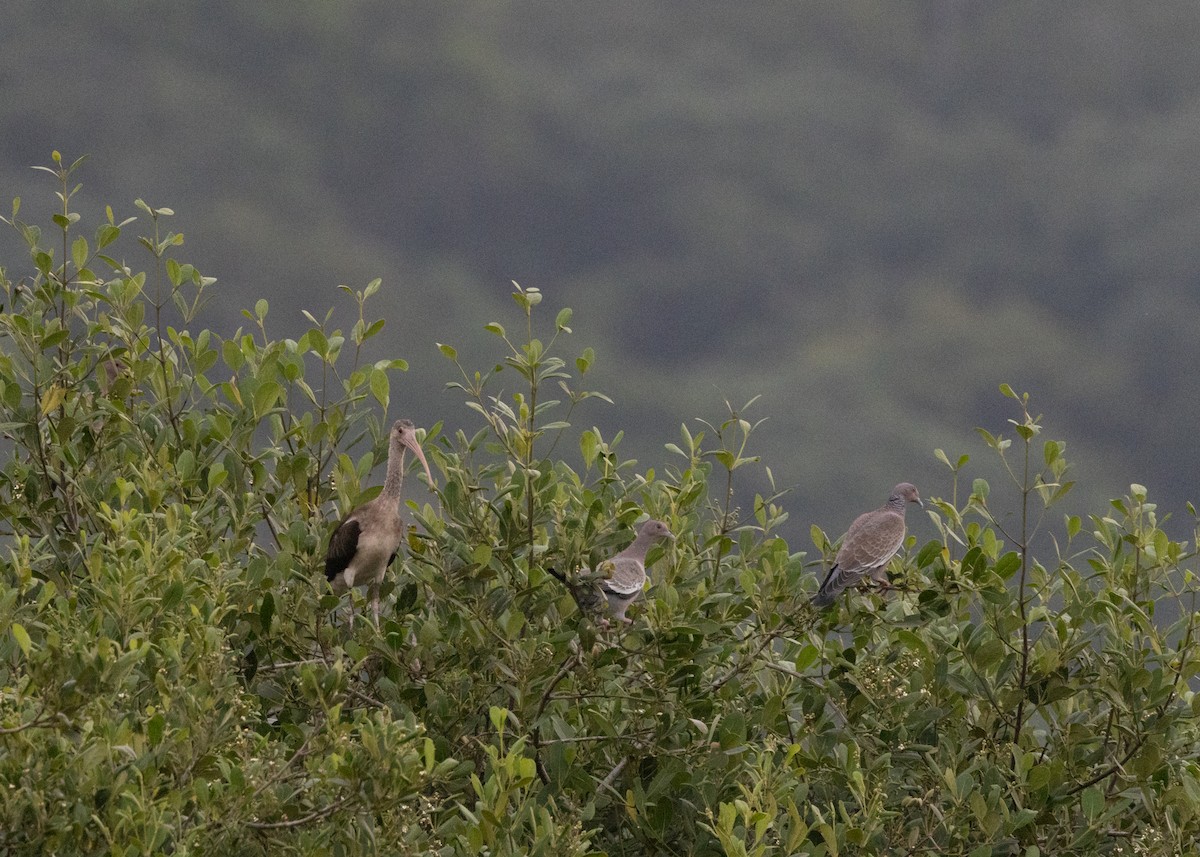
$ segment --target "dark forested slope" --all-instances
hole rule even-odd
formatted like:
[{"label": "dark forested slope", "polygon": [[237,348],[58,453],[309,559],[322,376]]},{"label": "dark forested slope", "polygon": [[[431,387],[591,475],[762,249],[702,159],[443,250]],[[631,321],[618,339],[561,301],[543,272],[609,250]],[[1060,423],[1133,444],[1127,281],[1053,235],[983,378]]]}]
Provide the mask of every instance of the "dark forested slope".
[{"label": "dark forested slope", "polygon": [[[189,254],[226,288],[228,316],[261,295],[277,306],[323,307],[336,301],[334,286],[384,276],[390,331],[380,349],[426,367],[439,361],[435,340],[482,354],[471,334],[493,315],[515,279],[574,309],[600,354],[596,370],[617,403],[601,424],[629,429],[628,451],[655,464],[683,416],[719,417],[722,401],[764,392],[762,440],[795,509],[834,522],[901,477],[926,483],[935,471],[931,448],[975,449],[971,429],[1001,380],[1035,392],[1099,495],[1119,494],[1136,475],[1174,510],[1194,491],[1188,481],[1197,408],[1198,204],[1200,11],[1192,4],[918,2],[890,8],[855,2],[769,5],[752,12],[726,4],[616,2],[584,11],[554,3],[422,5],[384,3],[69,4],[50,18],[41,4],[14,3],[0,38],[0,191],[34,198],[28,165],[46,163],[49,149],[91,154],[82,204],[132,210],[127,187],[179,212],[178,228],[204,238]],[[415,372],[406,397],[432,416],[471,419],[427,380],[435,373]],[[298,313],[280,313],[280,324],[303,324]]]}]

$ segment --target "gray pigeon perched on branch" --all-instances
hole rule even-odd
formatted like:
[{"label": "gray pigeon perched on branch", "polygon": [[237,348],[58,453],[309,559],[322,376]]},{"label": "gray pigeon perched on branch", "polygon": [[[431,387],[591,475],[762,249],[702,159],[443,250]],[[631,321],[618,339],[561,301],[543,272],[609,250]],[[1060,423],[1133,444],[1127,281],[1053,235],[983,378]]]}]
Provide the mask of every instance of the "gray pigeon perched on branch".
[{"label": "gray pigeon perched on branch", "polygon": [[854,520],[846,534],[833,566],[811,602],[815,608],[830,607],[840,593],[869,576],[883,587],[888,585],[886,566],[903,544],[906,532],[905,516],[906,504],[912,502],[924,506],[916,487],[909,483],[899,483],[892,491],[886,503],[879,508],[861,515]]},{"label": "gray pigeon perched on branch", "polygon": [[642,593],[646,579],[645,558],[650,548],[661,540],[675,538],[665,523],[657,520],[648,520],[642,524],[634,541],[626,548],[611,558],[602,562],[593,570],[587,570],[573,581],[551,567],[546,570],[566,586],[583,613],[598,614],[606,611],[627,624],[633,621],[624,615],[630,604]]}]

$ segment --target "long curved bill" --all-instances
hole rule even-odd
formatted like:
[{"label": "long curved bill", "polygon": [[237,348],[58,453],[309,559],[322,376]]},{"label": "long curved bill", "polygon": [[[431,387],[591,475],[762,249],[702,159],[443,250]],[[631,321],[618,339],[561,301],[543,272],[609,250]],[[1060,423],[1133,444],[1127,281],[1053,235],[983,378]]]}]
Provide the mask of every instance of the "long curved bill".
[{"label": "long curved bill", "polygon": [[424,453],[414,434],[407,432],[403,438],[404,445],[413,452],[422,465],[426,474],[430,487],[435,484],[428,464]]}]

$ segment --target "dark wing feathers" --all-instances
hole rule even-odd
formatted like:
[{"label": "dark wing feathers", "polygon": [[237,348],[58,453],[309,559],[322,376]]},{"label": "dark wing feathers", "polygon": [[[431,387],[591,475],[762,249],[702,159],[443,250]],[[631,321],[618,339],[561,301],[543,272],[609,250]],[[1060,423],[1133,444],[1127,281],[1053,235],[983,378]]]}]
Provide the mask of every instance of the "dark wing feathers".
[{"label": "dark wing feathers", "polygon": [[353,518],[348,518],[339,524],[331,536],[327,553],[325,565],[326,578],[331,581],[348,567],[356,552],[361,529],[358,521]]}]

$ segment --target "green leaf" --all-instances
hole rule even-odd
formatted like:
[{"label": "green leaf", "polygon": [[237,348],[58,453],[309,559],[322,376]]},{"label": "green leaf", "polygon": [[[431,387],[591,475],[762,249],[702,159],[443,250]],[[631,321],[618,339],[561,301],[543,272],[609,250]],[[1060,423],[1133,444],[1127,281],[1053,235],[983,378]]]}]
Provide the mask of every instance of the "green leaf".
[{"label": "green leaf", "polygon": [[505,328],[500,324],[496,322],[490,322],[484,326],[484,330],[492,333],[502,338],[506,336]]},{"label": "green leaf", "polygon": [[260,321],[264,320],[268,312],[268,301],[264,299],[259,299],[255,305],[255,316]]},{"label": "green leaf", "polygon": [[265,633],[269,632],[272,620],[275,610],[274,599],[272,593],[268,592],[263,595],[260,607],[259,614],[259,618],[262,630]]},{"label": "green leaf", "polygon": [[580,448],[585,467],[590,468],[594,463],[598,454],[598,441],[595,433],[590,430],[586,430],[581,433],[580,440]]},{"label": "green leaf", "polygon": [[1009,384],[1005,383],[1000,383],[999,389],[1002,395],[1015,400],[1019,399]]},{"label": "green leaf", "polygon": [[175,468],[177,473],[181,479],[185,480],[189,479],[193,472],[195,465],[195,454],[190,450],[184,450],[177,455],[175,462]]},{"label": "green leaf", "polygon": [[121,231],[119,227],[111,224],[105,224],[98,228],[96,238],[97,250],[102,249],[115,241],[119,236]]},{"label": "green leaf", "polygon": [[304,334],[307,338],[309,347],[311,351],[324,360],[329,356],[329,341],[322,330],[318,328],[312,328]]},{"label": "green leaf", "polygon": [[172,582],[163,595],[161,603],[163,609],[168,610],[172,609],[183,600],[185,590],[182,582],[177,580]]},{"label": "green leaf", "polygon": [[457,360],[457,351],[453,346],[442,343],[437,343],[437,346],[441,353],[449,359],[453,361]]},{"label": "green leaf", "polygon": [[371,393],[376,400],[386,411],[388,407],[390,387],[389,380],[386,372],[377,368],[372,368],[369,377],[369,385]]},{"label": "green leaf", "polygon": [[925,545],[917,555],[916,562],[918,568],[925,568],[931,564],[941,553],[943,546],[940,542],[933,540]]},{"label": "green leaf", "polygon": [[567,332],[571,332],[568,326],[571,320],[573,313],[570,308],[563,308],[557,315],[555,324],[556,329],[563,330]]},{"label": "green leaf", "polygon": [[85,266],[89,253],[87,240],[82,236],[78,236],[72,244],[72,260],[77,270],[81,269]]},{"label": "green leaf", "polygon": [[998,559],[994,568],[995,573],[1003,579],[1007,579],[1012,576],[1021,565],[1021,559],[1019,554],[1014,551],[1010,551]]},{"label": "green leaf", "polygon": [[797,672],[803,672],[816,661],[820,653],[817,647],[810,643],[808,643],[801,649],[794,662],[794,667]]},{"label": "green leaf", "polygon": [[40,408],[41,415],[45,416],[57,409],[65,401],[67,394],[67,388],[58,385],[54,385],[49,387],[44,391],[41,399]]},{"label": "green leaf", "polygon": [[282,394],[282,387],[275,381],[265,381],[258,385],[254,393],[254,414],[257,419],[261,419],[276,403]]},{"label": "green leaf", "polygon": [[1105,805],[1104,795],[1101,788],[1094,786],[1083,791],[1080,797],[1081,808],[1089,821],[1093,821],[1103,812]]},{"label": "green leaf", "polygon": [[229,475],[224,466],[221,462],[216,462],[209,470],[207,476],[207,486],[209,491],[213,491],[226,481]]},{"label": "green leaf", "polygon": [[245,361],[244,355],[234,339],[227,339],[222,342],[221,350],[223,360],[230,369],[236,372],[244,365]]},{"label": "green leaf", "polygon": [[14,622],[11,625],[11,632],[17,643],[27,658],[31,654],[32,646],[31,640],[28,634],[24,628],[20,623]]},{"label": "green leaf", "polygon": [[161,743],[165,729],[165,719],[161,713],[155,713],[147,723],[146,731],[148,742],[151,747],[156,747]]}]

